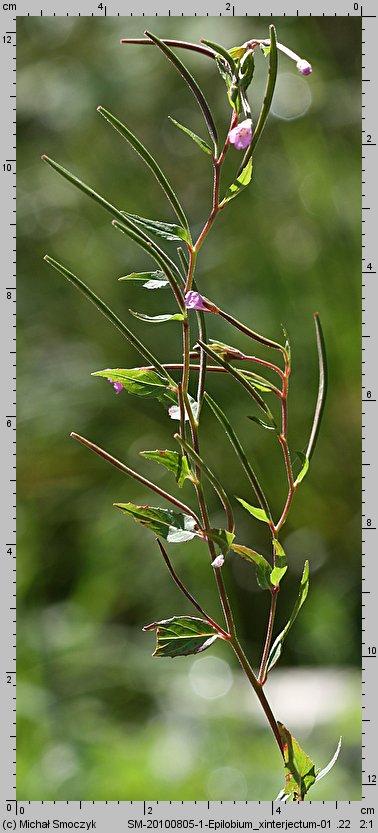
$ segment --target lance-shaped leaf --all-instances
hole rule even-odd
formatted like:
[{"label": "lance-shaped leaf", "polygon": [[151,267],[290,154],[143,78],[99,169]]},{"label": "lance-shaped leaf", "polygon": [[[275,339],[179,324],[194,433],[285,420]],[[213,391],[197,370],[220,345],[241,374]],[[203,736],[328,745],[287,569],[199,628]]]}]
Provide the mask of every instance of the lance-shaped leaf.
[{"label": "lance-shaped leaf", "polygon": [[267,121],[271,107],[277,76],[277,45],[275,27],[270,25],[269,69],[267,83],[263,102],[256,127],[253,135],[251,144],[247,150],[239,169],[239,176],[244,171],[253,154],[260,137]]},{"label": "lance-shaped leaf", "polygon": [[142,451],[138,453],[147,459],[154,461],[157,463],[162,465],[174,474],[178,486],[181,488],[186,478],[190,480],[194,483],[197,482],[189,466],[186,456],[175,451],[165,450],[154,450],[150,451]]},{"label": "lance-shaped leaf", "polygon": [[219,633],[215,629],[210,623],[197,617],[181,616],[176,616],[169,619],[147,625],[142,630],[147,631],[156,630],[156,648],[152,656],[174,657],[200,653],[207,648],[219,637]]},{"label": "lance-shaped leaf", "polygon": [[[178,269],[168,256],[141,231],[128,220],[128,218],[124,217],[122,223],[117,220],[112,220],[112,225],[122,233],[133,239],[136,243],[150,255],[163,270],[168,279],[170,285],[180,308],[184,310],[185,306],[182,290],[180,285],[181,277]],[[139,231],[144,237],[139,237]],[[178,281],[177,274],[180,276]]]},{"label": "lance-shaped leaf", "polygon": [[119,210],[100,195],[70,172],[45,155],[41,158],[68,181],[100,205],[114,217],[113,223],[124,233],[132,239],[143,249],[148,252],[163,269],[168,279],[179,304],[183,307],[184,303],[182,293],[177,279],[181,277],[178,268],[165,252],[151,240],[145,232]]},{"label": "lance-shaped leaf", "polygon": [[248,416],[248,420],[249,419],[265,429],[268,430],[276,431],[276,429],[272,424],[264,422],[263,420],[255,416]]},{"label": "lance-shaped leaf", "polygon": [[306,475],[309,469],[309,459],[306,455],[299,451],[297,451],[296,454],[299,459],[301,463],[301,469],[295,481],[295,487],[297,487],[302,481]]},{"label": "lance-shaped leaf", "polygon": [[342,737],[340,737],[336,750],[332,758],[326,766],[316,774],[315,782],[317,782],[327,775],[331,770],[335,764],[338,758],[340,752],[342,741]]},{"label": "lance-shaped leaf", "polygon": [[188,222],[184,211],[172,187],[156,161],[147,149],[127,127],[112,114],[101,106],[96,109],[112,126],[122,136],[141,157],[154,174],[156,178],[169,200],[181,224],[187,231],[190,239],[190,234]]},{"label": "lance-shaped leaf", "polygon": [[327,360],[325,344],[323,333],[318,313],[314,314],[319,367],[319,377],[318,394],[312,428],[310,437],[306,453],[306,457],[310,460],[315,448],[319,432],[325,404],[327,392],[328,381]]},{"label": "lance-shaped leaf", "polygon": [[243,545],[233,544],[231,549],[234,551],[246,560],[255,565],[256,569],[256,575],[257,581],[260,587],[265,590],[271,590],[270,576],[273,569],[265,557],[253,550]]},{"label": "lance-shaped leaf", "polygon": [[236,65],[233,57],[230,52],[221,45],[209,40],[201,39],[201,43],[202,43],[211,48],[217,55],[221,55],[225,60],[229,66],[232,73],[236,76],[237,72]]},{"label": "lance-shaped leaf", "polygon": [[271,512],[266,498],[262,488],[249,460],[234,430],[225,414],[216,401],[206,392],[204,395],[207,402],[215,415],[223,427],[242,465],[253,488],[257,498],[260,504],[260,508],[264,510],[268,518],[272,521]]},{"label": "lance-shaped leaf", "polygon": [[139,226],[146,229],[158,237],[171,241],[181,241],[190,242],[187,230],[178,225],[142,217],[138,215],[123,211],[121,213]]},{"label": "lance-shaped leaf", "polygon": [[48,264],[72,283],[86,298],[90,300],[103,315],[110,321],[147,361],[151,365],[161,372],[163,377],[169,384],[174,385],[174,381],[166,370],[150,351],[115,314],[87,285],[71,272],[52,258],[46,255],[44,259]]},{"label": "lance-shaped leaf", "polygon": [[107,369],[95,372],[90,375],[109,379],[113,382],[118,382],[122,384],[124,389],[129,393],[140,396],[153,397],[163,400],[167,399],[174,400],[176,395],[169,388],[166,380],[154,371],[139,368],[125,369],[118,368],[116,369]]},{"label": "lance-shaped leaf", "polygon": [[161,270],[152,271],[137,273],[130,273],[129,275],[120,277],[118,280],[122,282],[142,282],[143,287],[151,290],[156,289],[165,288],[169,286],[169,282]]},{"label": "lance-shaped leaf", "polygon": [[158,324],[165,323],[172,321],[184,321],[184,315],[180,313],[176,313],[172,314],[170,313],[153,316],[146,314],[137,312],[130,309],[129,308],[129,312],[136,318],[145,322]]},{"label": "lance-shaped leaf", "polygon": [[138,522],[152,531],[156,535],[165,539],[170,543],[181,543],[193,539],[198,533],[197,525],[193,517],[168,509],[146,506],[139,506],[132,503],[115,503],[114,506],[120,509],[124,514],[128,515]]},{"label": "lance-shaped leaf", "polygon": [[296,601],[291,615],[285,627],[277,637],[272,645],[267,662],[266,673],[268,674],[278,661],[282,653],[283,643],[307,597],[309,586],[309,562],[306,560],[303,571],[298,597]]},{"label": "lance-shaped leaf", "polygon": [[269,518],[265,510],[261,508],[252,506],[245,500],[237,497],[237,499],[242,506],[254,517],[258,520],[269,524]]},{"label": "lance-shaped leaf", "polygon": [[217,132],[214,120],[205,97],[196,81],[177,55],[171,50],[169,46],[157,37],[148,31],[144,32],[161,50],[172,63],[180,73],[193,93],[199,105],[203,115],[211,138],[214,144],[215,154],[217,151]]},{"label": "lance-shaped leaf", "polygon": [[285,767],[285,782],[284,795],[288,795],[288,801],[303,801],[306,794],[316,779],[315,766],[313,762],[302,749],[299,744],[286,727],[282,723],[278,722],[279,730],[283,746]]},{"label": "lance-shaped leaf", "polygon": [[212,155],[212,151],[210,147],[204,140],[191,130],[170,116],[168,116],[169,120],[178,128],[186,134],[189,135],[192,140],[207,154]]},{"label": "lance-shaped leaf", "polygon": [[252,170],[253,166],[252,162],[252,158],[250,158],[230,186],[225,196],[220,204],[220,208],[222,208],[231,200],[240,194],[250,183],[252,176]]}]

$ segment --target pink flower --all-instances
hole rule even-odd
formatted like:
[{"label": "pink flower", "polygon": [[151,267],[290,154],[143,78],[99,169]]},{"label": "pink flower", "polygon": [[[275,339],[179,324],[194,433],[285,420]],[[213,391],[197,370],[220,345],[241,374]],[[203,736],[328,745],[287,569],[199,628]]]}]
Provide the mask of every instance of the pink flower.
[{"label": "pink flower", "polygon": [[108,381],[113,384],[116,394],[119,394],[123,389],[123,385],[119,382],[115,381],[114,383],[113,380],[109,377],[108,376]]},{"label": "pink flower", "polygon": [[185,298],[185,305],[187,309],[192,309],[201,311],[214,312],[218,312],[218,308],[213,304],[201,295],[199,292],[191,290],[186,293]]},{"label": "pink flower", "polygon": [[311,64],[307,61],[303,59],[299,59],[296,64],[296,66],[299,71],[302,75],[307,76],[311,74],[312,72],[312,68]]},{"label": "pink flower", "polygon": [[252,119],[246,119],[235,127],[229,131],[228,138],[229,142],[234,145],[237,150],[244,150],[251,144],[253,131],[252,128]]}]

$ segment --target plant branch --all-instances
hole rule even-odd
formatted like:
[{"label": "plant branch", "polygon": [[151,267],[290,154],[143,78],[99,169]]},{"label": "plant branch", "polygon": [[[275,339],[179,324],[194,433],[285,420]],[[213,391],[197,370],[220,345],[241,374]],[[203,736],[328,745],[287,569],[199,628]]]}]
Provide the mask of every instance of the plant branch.
[{"label": "plant branch", "polygon": [[230,640],[230,635],[207,614],[184,585],[176,573],[165,549],[158,537],[156,540],[167,567],[174,581],[181,591],[202,616],[217,630],[222,638],[226,640]]},{"label": "plant branch", "polygon": [[146,487],[153,491],[181,510],[185,513],[190,515],[197,523],[199,530],[201,530],[201,523],[195,512],[185,504],[138,473],[131,469],[120,461],[87,439],[73,432],[69,435],[75,439],[124,473],[141,483]]}]

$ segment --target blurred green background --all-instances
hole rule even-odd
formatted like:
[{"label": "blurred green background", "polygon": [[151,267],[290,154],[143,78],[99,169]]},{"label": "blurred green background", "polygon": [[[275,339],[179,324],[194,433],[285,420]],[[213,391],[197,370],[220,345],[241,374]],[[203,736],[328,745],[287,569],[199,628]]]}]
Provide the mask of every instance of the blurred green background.
[{"label": "blurred green background", "polygon": [[[89,375],[98,368],[138,366],[140,358],[98,312],[42,262],[46,251],[88,282],[163,360],[177,360],[180,349],[179,325],[149,327],[129,317],[128,307],[153,314],[174,309],[166,291],[154,293],[116,282],[120,275],[155,267],[132,242],[112,228],[108,215],[39,161],[45,151],[124,210],[173,221],[168,204],[143,162],[95,111],[100,103],[131,127],[153,152],[174,185],[197,233],[210,209],[210,160],[167,120],[168,114],[206,136],[196,104],[178,75],[156,49],[119,45],[120,37],[141,36],[146,25],[162,37],[213,39],[230,47],[253,37],[267,37],[269,18],[28,18],[18,18],[18,344],[19,348],[18,521],[18,799],[272,799],[283,785],[279,756],[263,716],[227,645],[221,644],[202,656],[171,661],[151,659],[152,637],[140,631],[146,622],[192,611],[170,579],[150,533],[114,511],[112,501],[157,502],[148,492],[69,439],[72,430],[87,436],[169,490],[176,489],[168,472],[138,457],[138,450],[171,447],[173,425],[158,402],[115,394],[110,385]],[[342,733],[343,747],[337,767],[311,792],[311,799],[360,799],[360,422],[361,325],[360,274],[360,79],[361,23],[358,18],[277,18],[278,38],[313,63],[312,77],[299,77],[294,64],[282,55],[273,112],[256,154],[252,186],[219,217],[199,260],[198,282],[203,293],[259,331],[280,340],[282,322],[290,333],[293,354],[289,438],[293,449],[303,448],[309,435],[317,388],[317,363],[312,313],[320,311],[329,353],[330,393],[322,432],[311,468],[281,536],[291,564],[278,608],[277,631],[285,624],[295,599],[304,559],[310,558],[312,581],[309,598],[286,644],[283,659],[266,686],[278,718],[287,724],[319,766],[326,765]],[[278,515],[285,496],[285,473],[273,438],[247,419],[252,405],[236,382],[210,377],[209,389],[222,402],[244,443]],[[269,604],[248,564],[230,555],[223,570],[247,655],[258,665]],[[202,448],[210,465],[226,483],[229,493],[253,501],[249,486],[218,424],[205,408],[202,423]],[[192,542],[170,549],[178,571],[209,612],[220,615],[203,546]],[[224,137],[230,116],[224,88],[212,62],[194,54],[180,53],[205,89]],[[234,502],[240,541],[268,555],[269,541],[264,525],[254,521]],[[251,345],[222,321],[208,315],[209,335],[249,349]],[[267,75],[263,55],[257,55],[255,79],[249,93],[253,111],[257,115]],[[207,493],[214,527],[224,522],[215,496]],[[226,163],[229,177],[241,159],[233,148]],[[191,502],[190,483],[179,495]]]}]

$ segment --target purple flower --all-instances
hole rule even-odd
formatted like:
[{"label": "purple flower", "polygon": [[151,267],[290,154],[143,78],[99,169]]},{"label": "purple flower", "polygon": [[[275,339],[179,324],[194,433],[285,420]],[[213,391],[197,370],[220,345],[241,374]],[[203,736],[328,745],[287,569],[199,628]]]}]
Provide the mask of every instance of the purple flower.
[{"label": "purple flower", "polygon": [[201,295],[199,292],[191,290],[186,293],[185,298],[185,305],[187,309],[192,309],[202,311],[213,312],[217,312],[218,308],[213,304]]},{"label": "purple flower", "polygon": [[251,144],[253,131],[252,128],[252,119],[246,119],[235,127],[229,131],[228,138],[229,142],[234,145],[237,150],[244,150]]},{"label": "purple flower", "polygon": [[307,61],[303,59],[299,59],[296,64],[296,66],[299,71],[302,75],[307,76],[311,74],[312,72],[312,68],[311,64]]},{"label": "purple flower", "polygon": [[115,381],[115,382],[109,377],[108,376],[108,381],[113,384],[116,394],[119,394],[123,389],[123,385],[119,382]]}]

